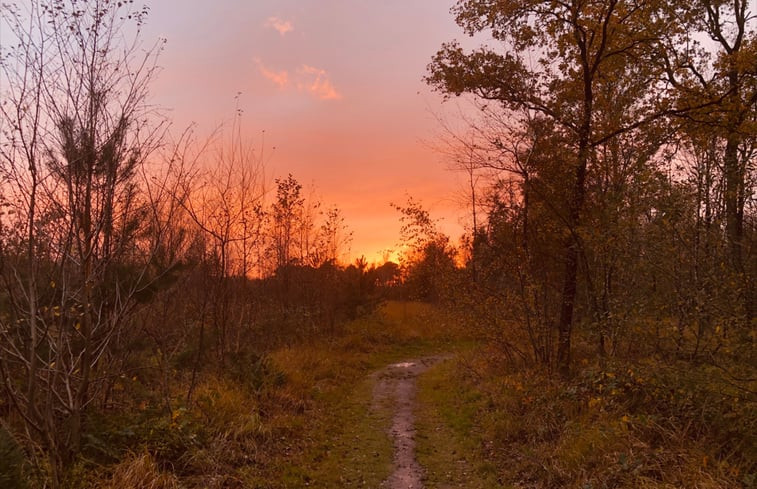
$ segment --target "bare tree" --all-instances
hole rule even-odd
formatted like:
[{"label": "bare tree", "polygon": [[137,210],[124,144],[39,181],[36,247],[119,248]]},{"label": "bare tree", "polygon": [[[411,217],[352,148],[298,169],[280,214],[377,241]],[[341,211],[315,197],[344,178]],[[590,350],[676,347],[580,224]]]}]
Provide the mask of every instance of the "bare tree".
[{"label": "bare tree", "polygon": [[[185,181],[184,193],[189,197],[182,204],[200,231],[205,247],[203,259],[211,273],[209,287],[203,291],[208,300],[202,300],[211,308],[200,312],[199,344],[194,364],[192,387],[200,366],[205,344],[205,316],[211,319],[216,354],[221,364],[230,349],[238,352],[244,326],[251,323],[250,301],[241,301],[237,304],[232,304],[234,293],[244,293],[245,287],[232,287],[231,279],[236,277],[241,284],[253,275],[261,273],[258,248],[262,245],[263,203],[265,188],[263,147],[257,149],[255,145],[243,138],[241,128],[241,111],[237,110],[228,141],[211,141],[198,152],[197,160],[200,165],[206,164],[193,179]],[[187,397],[191,397],[192,386]]]},{"label": "bare tree", "polygon": [[[145,238],[153,199],[146,195],[139,172],[160,142],[164,125],[147,103],[148,87],[157,72],[155,62],[162,43],[144,50],[138,34],[147,10],[133,10],[130,2],[38,0],[24,6],[3,4],[2,23],[10,31],[11,45],[4,47],[0,60],[3,94],[0,151],[6,212],[2,222],[3,301],[9,306],[0,319],[0,362],[5,390],[23,421],[29,442],[38,442],[49,455],[53,487],[59,486],[62,466],[80,450],[86,411],[106,386],[112,344],[130,318],[138,294],[148,288],[161,271],[155,266],[156,241]],[[161,236],[167,215],[152,224],[153,236]]]}]

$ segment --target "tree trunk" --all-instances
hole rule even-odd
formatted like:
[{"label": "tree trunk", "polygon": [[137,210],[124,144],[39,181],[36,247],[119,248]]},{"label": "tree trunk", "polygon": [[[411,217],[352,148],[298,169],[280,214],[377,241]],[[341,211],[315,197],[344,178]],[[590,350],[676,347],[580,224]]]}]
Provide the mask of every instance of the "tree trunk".
[{"label": "tree trunk", "polygon": [[569,202],[569,213],[567,217],[568,235],[565,245],[565,267],[562,292],[562,296],[558,326],[557,365],[558,371],[563,378],[568,377],[570,373],[571,351],[571,340],[575,301],[577,290],[578,270],[580,246],[578,233],[585,196],[585,183],[590,151],[590,142],[593,101],[593,90],[588,61],[584,51],[584,93],[582,122],[579,133],[579,140],[574,183]]}]

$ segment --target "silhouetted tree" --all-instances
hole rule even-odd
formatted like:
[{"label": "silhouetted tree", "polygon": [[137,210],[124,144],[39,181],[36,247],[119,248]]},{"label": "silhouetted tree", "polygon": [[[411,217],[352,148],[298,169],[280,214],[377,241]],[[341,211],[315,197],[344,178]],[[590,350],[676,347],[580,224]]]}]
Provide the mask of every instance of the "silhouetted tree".
[{"label": "silhouetted tree", "polygon": [[[0,56],[2,75],[2,130],[3,190],[7,205],[15,211],[3,216],[2,241],[5,312],[0,316],[2,340],[0,362],[6,391],[32,440],[40,442],[48,452],[53,487],[59,486],[62,466],[81,449],[86,413],[108,383],[114,345],[133,311],[138,297],[163,271],[155,267],[156,239],[145,239],[148,226],[154,238],[171,215],[150,222],[151,200],[143,190],[153,182],[141,180],[143,164],[159,144],[163,130],[146,106],[148,85],[155,75],[154,61],[161,44],[143,51],[137,33],[147,11],[133,11],[128,3],[100,1],[70,4],[57,1],[30,1],[25,7],[3,4],[2,21],[15,40]],[[136,28],[136,34],[129,40],[125,31]]]}]

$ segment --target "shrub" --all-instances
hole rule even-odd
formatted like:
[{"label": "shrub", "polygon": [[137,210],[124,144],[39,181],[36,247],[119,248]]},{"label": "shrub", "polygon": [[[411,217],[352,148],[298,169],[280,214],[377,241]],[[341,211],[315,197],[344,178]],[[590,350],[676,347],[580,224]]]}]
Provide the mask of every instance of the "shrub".
[{"label": "shrub", "polygon": [[23,453],[12,435],[0,426],[0,487],[8,489],[20,489],[28,487],[23,478],[22,468],[26,460]]}]

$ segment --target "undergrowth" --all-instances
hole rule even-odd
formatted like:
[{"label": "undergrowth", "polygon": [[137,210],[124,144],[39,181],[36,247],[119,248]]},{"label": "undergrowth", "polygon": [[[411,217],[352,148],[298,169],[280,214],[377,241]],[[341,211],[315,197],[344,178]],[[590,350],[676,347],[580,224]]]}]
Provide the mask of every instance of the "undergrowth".
[{"label": "undergrowth", "polygon": [[654,359],[633,362],[617,360],[601,365],[584,362],[569,381],[556,378],[537,368],[515,368],[498,359],[496,352],[479,351],[462,360],[459,368],[449,371],[444,381],[453,392],[446,398],[437,398],[438,409],[459,413],[461,398],[468,410],[473,406],[476,412],[467,416],[472,422],[468,431],[475,441],[480,457],[496,464],[498,486],[544,488],[757,488],[757,404],[753,395],[729,381],[717,369],[677,362],[664,363]]},{"label": "undergrowth", "polygon": [[[390,408],[372,406],[372,372],[396,361],[441,352],[457,352],[457,358],[431,369],[418,380],[417,457],[426,470],[426,487],[577,489],[632,488],[757,488],[757,409],[754,373],[742,364],[736,380],[732,368],[650,355],[605,359],[579,353],[573,377],[563,380],[538,367],[515,364],[494,343],[482,344],[471,340],[472,333],[444,313],[424,304],[391,302],[374,314],[348,323],[330,333],[263,353],[250,348],[227,358],[223,368],[206,367],[188,399],[188,375],[179,371],[168,393],[150,387],[148,373],[122,380],[123,397],[132,401],[89,418],[82,456],[70,467],[64,483],[67,488],[201,488],[378,487],[391,471],[393,447],[387,432],[391,422]],[[3,487],[24,487],[28,464],[10,439],[0,430],[0,448],[13,469],[4,471]]]},{"label": "undergrowth", "polygon": [[[205,366],[188,400],[189,371],[178,369],[168,392],[152,387],[160,376],[148,370],[117,383],[122,399],[129,400],[120,407],[100,410],[88,419],[88,430],[81,457],[69,468],[64,485],[71,489],[96,487],[125,489],[339,487],[377,487],[390,471],[393,447],[387,433],[392,413],[370,410],[372,388],[368,373],[399,359],[448,349],[461,341],[464,333],[431,306],[418,303],[388,302],[375,313],[342,325],[327,335],[318,335],[263,354],[252,345],[226,358],[222,367]],[[150,364],[149,352],[144,352],[145,363]]]}]

